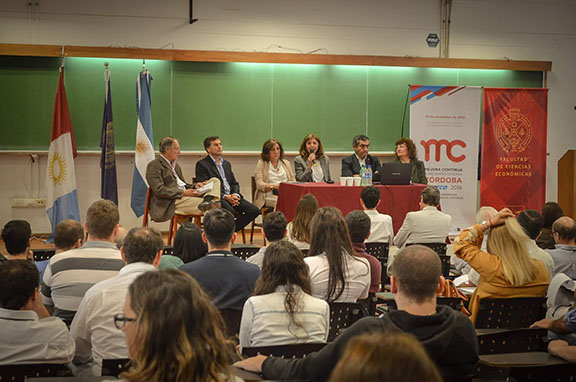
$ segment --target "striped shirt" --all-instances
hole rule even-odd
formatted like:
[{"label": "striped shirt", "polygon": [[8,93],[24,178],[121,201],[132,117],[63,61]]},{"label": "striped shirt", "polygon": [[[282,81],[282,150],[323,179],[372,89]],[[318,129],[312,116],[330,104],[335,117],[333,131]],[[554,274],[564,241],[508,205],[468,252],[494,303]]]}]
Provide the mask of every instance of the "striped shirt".
[{"label": "striped shirt", "polygon": [[80,248],[67,251],[53,256],[50,260],[44,274],[41,288],[44,304],[48,306],[54,306],[54,315],[70,324],[86,291],[96,283],[109,278],[115,276],[124,265],[120,252],[113,243],[102,241],[88,241]]}]

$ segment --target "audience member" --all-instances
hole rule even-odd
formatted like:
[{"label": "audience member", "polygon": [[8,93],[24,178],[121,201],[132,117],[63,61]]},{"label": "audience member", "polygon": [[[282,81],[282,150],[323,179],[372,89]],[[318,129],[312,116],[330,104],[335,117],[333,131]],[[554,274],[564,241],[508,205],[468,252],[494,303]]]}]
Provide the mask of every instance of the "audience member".
[{"label": "audience member", "polygon": [[[185,215],[197,214],[212,208],[220,206],[220,180],[215,177],[205,177],[195,184],[186,183],[180,165],[176,162],[180,155],[180,146],[178,140],[172,137],[165,137],[160,141],[159,150],[160,154],[153,160],[148,163],[146,171],[146,179],[152,194],[150,205],[150,217],[158,223],[172,219],[175,213]],[[212,181],[212,188],[203,196],[198,189]]]},{"label": "audience member", "polygon": [[361,193],[361,199],[360,201],[365,213],[369,216],[371,222],[370,237],[365,241],[370,243],[377,242],[383,242],[392,245],[394,234],[392,217],[388,215],[379,213],[376,209],[380,203],[380,191],[377,187],[369,186],[363,189]]},{"label": "audience member", "polygon": [[99,376],[101,372],[102,360],[128,358],[128,354],[123,332],[115,327],[113,317],[123,307],[126,294],[130,285],[137,277],[146,272],[155,270],[159,264],[164,244],[160,231],[149,227],[132,228],[127,235],[121,251],[122,259],[127,263],[116,276],[100,282],[91,287],[86,293],[72,322],[70,330],[76,344],[74,363],[88,366],[92,365],[92,375]]},{"label": "audience member", "polygon": [[554,262],[555,267],[554,270],[555,273],[564,273],[573,280],[576,280],[576,223],[572,218],[566,216],[558,218],[554,223],[552,230],[555,243],[555,248],[547,251],[551,256]]},{"label": "audience member", "polygon": [[364,211],[358,210],[352,210],[346,217],[346,221],[352,244],[353,249],[356,255],[367,259],[370,265],[371,279],[369,293],[375,293],[379,291],[382,269],[380,261],[366,252],[366,247],[363,241],[371,235],[370,230],[371,224],[370,219]]},{"label": "audience member", "polygon": [[[471,319],[475,322],[477,314],[479,300],[485,298],[501,298],[533,296],[538,297],[545,296],[550,279],[548,272],[542,261],[533,259],[526,248],[526,243],[529,239],[509,209],[505,208],[485,224],[477,224],[462,231],[459,237],[455,241],[454,246],[455,254],[469,263],[480,275],[478,285],[470,301],[469,308],[472,314]],[[480,249],[483,238],[483,233],[490,228],[490,234],[488,238],[488,254]]]},{"label": "audience member", "polygon": [[322,143],[318,136],[314,134],[308,134],[302,142],[299,151],[300,155],[295,157],[294,162],[296,180],[302,182],[325,182],[332,181],[330,175],[329,158],[324,152]]},{"label": "audience member", "polygon": [[311,231],[311,242],[309,254],[305,261],[309,268],[312,285],[312,296],[331,302],[355,302],[359,299],[364,299],[368,297],[371,279],[370,266],[368,260],[362,257],[355,256],[345,219],[340,211],[334,207],[322,207],[315,215],[310,223]]},{"label": "audience member", "polygon": [[128,382],[153,381],[195,381],[218,382],[237,381],[229,367],[234,358],[233,345],[225,339],[224,323],[219,313],[199,286],[191,277],[177,270],[167,269],[154,272],[147,272],[133,282],[125,299],[123,314],[119,314],[114,317],[115,325],[124,331],[131,363],[128,370],[120,375],[122,380]]},{"label": "audience member", "polygon": [[124,244],[125,239],[128,233],[128,230],[125,228],[121,226],[119,226],[117,232],[115,240],[116,247],[120,250]]},{"label": "audience member", "polygon": [[201,182],[213,178],[218,178],[221,184],[220,191],[221,204],[223,208],[229,211],[236,216],[236,223],[235,230],[239,231],[255,219],[259,214],[259,208],[244,199],[240,192],[240,186],[235,177],[230,163],[222,157],[223,150],[220,138],[216,136],[209,136],[204,141],[204,147],[207,153],[206,157],[196,163],[196,179]]},{"label": "audience member", "polygon": [[5,245],[7,253],[5,257],[8,260],[34,260],[33,253],[30,247],[30,242],[32,237],[32,233],[30,225],[26,220],[11,220],[3,227],[1,235]]},{"label": "audience member", "polygon": [[196,225],[191,222],[186,222],[181,225],[176,234],[174,240],[174,246],[173,255],[181,259],[183,263],[188,263],[205,256],[208,251],[207,245],[202,238],[202,230]]},{"label": "audience member", "polygon": [[243,310],[239,336],[241,347],[269,346],[302,343],[318,343],[327,341],[330,325],[330,312],[328,304],[323,300],[310,296],[311,290],[311,284],[308,269],[299,250],[291,243],[284,241],[278,241],[268,246],[263,262],[260,276],[256,283],[254,295],[247,300]]},{"label": "audience member", "polygon": [[370,140],[366,135],[360,134],[353,137],[352,145],[355,153],[348,157],[342,158],[341,176],[349,177],[352,176],[360,176],[362,166],[370,166],[371,168],[373,181],[378,182],[380,181],[381,166],[379,159],[368,154],[369,152]]},{"label": "audience member", "polygon": [[302,250],[308,250],[310,246],[310,222],[317,211],[319,207],[317,199],[311,194],[305,194],[299,201],[297,205],[296,212],[294,220],[287,225],[287,240],[292,243]]},{"label": "audience member", "polygon": [[64,364],[72,361],[75,347],[74,342],[65,324],[59,319],[50,315],[44,306],[38,293],[39,281],[39,272],[32,262],[25,260],[1,261],[0,269],[0,364],[5,365],[44,363]]},{"label": "audience member", "polygon": [[552,232],[552,226],[555,221],[564,215],[562,208],[558,203],[554,202],[546,202],[542,208],[542,214],[544,219],[544,223],[541,236],[537,240],[538,246],[543,249],[554,249],[555,243],[554,238]]},{"label": "audience member", "polygon": [[[263,225],[264,235],[267,241],[271,243],[283,240],[286,236],[286,230],[287,222],[284,214],[280,211],[275,211],[264,216],[263,221]],[[247,259],[248,262],[257,265],[261,268],[267,247],[262,247],[258,252]]]},{"label": "audience member", "polygon": [[[55,227],[54,234],[55,254],[57,254],[81,247],[83,245],[85,237],[84,229],[81,223],[72,219],[67,219],[62,221]],[[43,280],[44,271],[48,265],[50,260],[46,260],[36,261],[36,265],[40,272],[40,280]]]},{"label": "audience member", "polygon": [[281,144],[277,139],[271,138],[264,143],[262,148],[261,157],[258,161],[254,174],[256,188],[255,190],[253,204],[259,208],[266,207],[274,208],[276,205],[278,192],[280,183],[288,181],[295,181],[295,176],[290,164],[284,157],[284,151]]},{"label": "audience member", "polygon": [[352,381],[373,382],[395,382],[399,381],[406,382],[439,382],[443,381],[436,367],[423,346],[414,336],[404,333],[372,333],[361,335],[351,339],[335,368],[330,379],[331,382],[348,382]]},{"label": "audience member", "polygon": [[[547,329],[555,333],[560,335],[573,334],[576,330],[576,309],[570,311],[561,318],[555,320],[551,319],[544,319],[536,322],[529,327],[531,328],[538,328]],[[560,339],[551,341],[548,345],[548,351],[553,355],[564,359],[569,362],[576,362],[576,345],[567,343],[569,342]]]},{"label": "audience member", "polygon": [[44,302],[50,312],[70,324],[85,293],[91,286],[98,282],[115,276],[124,265],[120,252],[116,247],[115,242],[116,233],[119,226],[119,214],[118,207],[112,202],[108,200],[100,200],[93,203],[88,209],[85,226],[88,235],[87,240],[82,247],[57,254],[51,258],[44,274],[41,291]]},{"label": "audience member", "polygon": [[208,244],[208,251],[207,255],[184,265],[180,269],[195,278],[203,289],[211,297],[218,310],[227,309],[241,311],[247,299],[253,292],[255,283],[259,275],[259,269],[256,265],[248,263],[232,254],[231,249],[232,244],[236,237],[234,217],[227,209],[215,209],[208,211],[204,217],[204,229],[203,238]]},{"label": "audience member", "polygon": [[[477,211],[475,219],[475,224],[481,224],[484,222],[489,220],[499,212],[496,209],[490,206],[483,206]],[[465,261],[457,257],[453,256],[452,259],[454,263],[455,268],[459,271],[464,275],[469,274],[472,269],[469,264]],[[485,252],[487,251],[486,245],[488,237],[489,232],[487,230],[484,234],[484,239],[482,243],[481,250]]]},{"label": "audience member", "polygon": [[440,202],[440,191],[434,186],[428,186],[422,191],[420,199],[420,211],[412,212],[408,212],[402,225],[394,238],[394,245],[401,247],[408,243],[441,243],[445,242],[452,225],[452,220],[451,216],[438,210]]},{"label": "audience member", "polygon": [[417,159],[417,150],[415,145],[411,139],[403,137],[396,141],[395,145],[396,147],[395,154],[396,158],[396,162],[407,163],[411,163],[412,167],[411,178],[411,183],[427,184],[426,172],[425,171],[425,166],[423,162]]},{"label": "audience member", "polygon": [[425,246],[415,245],[401,250],[394,265],[394,274],[391,278],[391,286],[397,306],[397,310],[392,310],[378,317],[368,317],[360,319],[320,351],[309,355],[302,359],[285,359],[273,357],[257,356],[236,363],[236,366],[255,372],[262,372],[264,379],[326,381],[344,352],[345,348],[351,339],[359,335],[398,332],[411,333],[420,341],[438,368],[445,381],[469,377],[474,373],[478,359],[478,345],[476,333],[470,320],[459,312],[447,306],[436,304],[436,295],[443,290],[444,281],[440,259],[435,252]]}]

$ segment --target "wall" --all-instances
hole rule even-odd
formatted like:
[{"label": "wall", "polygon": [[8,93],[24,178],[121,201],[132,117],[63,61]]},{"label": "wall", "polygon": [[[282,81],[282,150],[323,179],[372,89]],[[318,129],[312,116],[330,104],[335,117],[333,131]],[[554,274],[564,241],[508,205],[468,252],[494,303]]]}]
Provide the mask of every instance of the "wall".
[{"label": "wall", "polygon": [[[192,25],[188,24],[188,2],[140,0],[85,2],[69,0],[39,0],[39,7],[28,7],[27,2],[20,0],[4,0],[0,6],[0,43],[55,44],[160,48],[286,52],[310,52],[319,48],[318,53],[438,57],[438,48],[429,48],[425,43],[426,34],[440,31],[440,2],[428,0],[361,0],[353,2],[341,0],[292,1],[272,0],[196,0],[193,15],[201,20]],[[573,74],[573,63],[576,59],[576,25],[572,19],[576,11],[576,0],[469,0],[453,0],[450,58],[473,58],[553,61],[553,70],[548,75],[549,98],[547,188],[547,200],[557,200],[557,161],[567,150],[576,148],[576,114],[574,110],[576,95],[576,78]],[[31,221],[35,232],[49,232],[49,223],[42,209],[10,209],[9,197],[26,196],[31,171],[28,156],[0,155],[0,177],[5,180],[0,183],[0,224],[12,218],[26,218]],[[82,219],[88,205],[100,195],[98,156],[80,155],[76,164]],[[129,209],[132,168],[129,156],[120,156],[118,163],[122,224],[130,227],[139,223]],[[255,157],[227,156],[233,162],[245,194],[249,195],[249,179],[256,161]],[[185,173],[191,177],[194,162],[199,156],[182,157]],[[45,158],[40,158],[38,185],[44,184]],[[337,174],[339,170],[339,158],[334,159],[331,170]]]}]

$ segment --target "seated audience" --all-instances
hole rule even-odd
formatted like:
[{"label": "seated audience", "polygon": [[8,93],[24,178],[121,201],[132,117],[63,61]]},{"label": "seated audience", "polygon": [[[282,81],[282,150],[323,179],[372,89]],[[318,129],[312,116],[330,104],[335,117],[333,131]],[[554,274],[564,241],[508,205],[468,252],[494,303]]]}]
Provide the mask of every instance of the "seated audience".
[{"label": "seated audience", "polygon": [[[454,242],[455,255],[465,260],[480,276],[478,285],[470,301],[469,307],[472,321],[476,320],[479,301],[484,298],[503,298],[532,296],[536,297],[545,296],[550,278],[545,266],[540,260],[533,259],[527,250],[526,243],[529,239],[508,208],[504,208],[495,216],[484,224],[477,224],[462,231],[459,237]],[[484,232],[490,228],[487,247],[488,253],[481,250],[481,246]]]},{"label": "seated audience", "polygon": [[[275,211],[264,216],[263,221],[263,229],[265,238],[268,242],[273,243],[282,240],[286,237],[286,230],[287,222],[284,214],[280,211]],[[262,247],[258,252],[247,259],[247,262],[257,265],[261,268],[267,247]]]},{"label": "seated audience", "polygon": [[365,239],[368,239],[371,234],[370,231],[371,224],[370,219],[364,211],[356,210],[352,210],[346,217],[346,221],[351,240],[355,256],[356,255],[367,259],[370,265],[371,275],[371,279],[369,293],[375,293],[379,291],[380,287],[382,267],[380,261],[366,252],[366,247],[364,243]]},{"label": "seated audience", "polygon": [[[544,319],[536,322],[529,327],[533,328],[538,328],[547,329],[559,335],[570,334],[576,332],[576,309],[570,311],[561,318],[555,320],[551,319]],[[576,362],[576,345],[570,344],[564,340],[552,340],[548,346],[548,351],[553,355],[564,359],[569,362]]]},{"label": "seated audience", "polygon": [[438,370],[424,348],[415,337],[409,334],[401,333],[390,334],[386,333],[371,334],[361,335],[351,339],[334,370],[330,379],[331,382],[348,382],[352,381],[373,382],[394,382],[398,381],[407,382],[443,382]]},{"label": "seated audience", "polygon": [[176,234],[174,240],[174,245],[173,254],[182,260],[182,262],[186,264],[205,256],[208,251],[208,247],[202,238],[202,230],[196,225],[191,222],[186,222],[181,225]]},{"label": "seated audience", "polygon": [[294,162],[296,180],[302,182],[325,182],[332,181],[330,175],[329,159],[327,155],[324,154],[323,146],[318,136],[314,134],[308,134],[302,142],[299,151],[300,155],[295,157]]},{"label": "seated audience", "polygon": [[361,134],[355,136],[352,142],[354,153],[350,156],[342,159],[341,176],[345,177],[356,176],[361,176],[361,170],[362,166],[370,166],[372,173],[372,179],[375,183],[380,181],[381,165],[379,160],[377,157],[369,155],[370,139],[365,135]]},{"label": "seated audience", "polygon": [[273,138],[266,141],[263,145],[261,154],[261,158],[258,162],[254,174],[256,186],[253,203],[259,208],[266,207],[274,208],[276,206],[278,190],[281,182],[295,181],[295,176],[292,170],[290,163],[284,159],[284,151],[279,141]]},{"label": "seated audience", "polygon": [[[67,219],[60,222],[55,228],[54,233],[55,254],[57,254],[81,247],[83,245],[85,236],[83,227],[81,223],[72,219]],[[42,280],[44,272],[50,260],[37,261],[36,264],[40,271],[40,280]]]},{"label": "seated audience", "polygon": [[0,261],[0,365],[45,363],[63,364],[72,361],[75,347],[74,342],[65,324],[59,319],[50,315],[44,306],[38,292],[39,284],[39,272],[32,262],[26,260]]},{"label": "seated audience", "polygon": [[30,242],[32,237],[32,233],[30,225],[26,220],[11,220],[3,227],[1,235],[5,245],[7,253],[4,257],[8,260],[34,260],[33,252],[30,247]]},{"label": "seated audience", "polygon": [[377,187],[369,186],[363,189],[361,193],[361,204],[364,211],[369,217],[371,222],[370,237],[365,241],[370,243],[377,242],[383,242],[392,245],[394,234],[392,217],[388,215],[379,213],[376,209],[380,203],[380,191]]},{"label": "seated audience", "polygon": [[542,208],[542,214],[544,219],[544,223],[541,236],[537,240],[538,246],[543,249],[554,249],[555,243],[552,231],[552,226],[555,221],[564,215],[562,208],[558,203],[554,202],[546,202]]},{"label": "seated audience", "polygon": [[[487,221],[499,212],[494,208],[489,206],[483,206],[476,212],[475,223],[477,224],[481,224],[485,221]],[[459,271],[464,275],[469,274],[471,268],[469,264],[465,261],[459,258],[454,256],[452,259],[454,263],[455,268]],[[486,252],[486,246],[488,235],[488,231],[484,233],[484,238],[481,249]]]},{"label": "seated audience", "polygon": [[121,381],[132,382],[149,381],[156,382],[171,381],[216,382],[237,381],[229,367],[234,358],[233,345],[226,340],[223,320],[209,298],[191,277],[177,270],[168,269],[155,272],[147,272],[133,282],[125,299],[123,314],[117,314],[114,318],[115,325],[124,331],[129,354],[131,361],[128,370],[120,375]]},{"label": "seated audience", "polygon": [[311,290],[310,278],[307,267],[300,252],[293,244],[283,241],[278,241],[268,246],[263,262],[260,276],[256,283],[254,295],[247,300],[243,310],[239,336],[241,347],[248,347],[269,346],[302,343],[319,343],[327,341],[330,324],[330,312],[328,304],[323,300],[310,296]]},{"label": "seated audience", "polygon": [[311,235],[311,242],[309,254],[304,260],[309,268],[312,285],[312,296],[331,302],[355,302],[359,299],[364,299],[368,297],[371,279],[370,265],[367,259],[355,255],[344,217],[336,207],[322,207],[315,215],[310,223]]},{"label": "seated audience", "polygon": [[123,333],[114,326],[114,315],[122,309],[127,291],[130,285],[137,277],[146,272],[156,270],[159,264],[164,244],[161,234],[158,230],[148,227],[131,228],[126,237],[122,249],[122,259],[127,263],[116,276],[100,282],[91,287],[86,293],[72,322],[70,330],[76,344],[76,352],[73,363],[87,367],[92,366],[92,375],[97,376],[101,375],[102,360],[129,358]]},{"label": "seated audience", "polygon": [[87,240],[82,247],[57,254],[51,258],[44,274],[41,291],[44,302],[49,311],[69,324],[72,320],[81,301],[87,290],[96,283],[117,275],[119,270],[124,266],[120,251],[116,248],[115,241],[116,233],[119,226],[119,214],[118,207],[112,202],[108,200],[100,200],[93,203],[88,209],[85,226],[88,235]]},{"label": "seated audience", "polygon": [[117,232],[115,240],[116,247],[120,250],[124,244],[125,239],[128,233],[128,230],[125,228],[121,226],[119,226]]},{"label": "seated audience", "polygon": [[395,144],[396,148],[395,153],[396,158],[396,162],[407,163],[412,163],[411,183],[427,184],[426,172],[425,171],[425,166],[423,162],[417,159],[417,150],[415,145],[411,139],[403,137],[398,140]]},{"label": "seated audience", "polygon": [[420,199],[420,211],[408,212],[402,225],[394,238],[394,245],[401,247],[408,243],[441,243],[445,242],[452,225],[452,220],[451,216],[438,210],[440,202],[440,191],[434,186],[428,186],[422,191]]},{"label": "seated audience", "polygon": [[422,343],[428,355],[435,363],[445,381],[469,377],[475,372],[478,359],[478,343],[476,333],[470,320],[459,312],[447,306],[436,304],[436,295],[443,290],[444,281],[440,257],[428,247],[416,245],[401,250],[394,265],[394,273],[391,278],[391,286],[397,306],[397,310],[392,310],[378,317],[364,317],[348,328],[332,342],[327,344],[324,348],[301,359],[284,359],[275,357],[257,356],[236,363],[236,366],[255,372],[261,372],[264,379],[283,380],[303,380],[326,381],[343,354],[348,343],[354,338],[362,334],[370,334],[404,332],[412,334]]},{"label": "seated audience", "polygon": [[555,267],[554,272],[556,273],[564,273],[573,280],[576,280],[576,223],[572,218],[565,216],[559,218],[554,222],[552,231],[555,242],[555,248],[547,250],[554,262]]},{"label": "seated audience", "polygon": [[319,207],[317,199],[311,194],[307,194],[302,197],[298,203],[294,220],[287,225],[287,240],[295,245],[302,250],[308,250],[310,246],[310,221],[317,211]]},{"label": "seated audience", "polygon": [[227,309],[241,311],[247,299],[253,292],[255,283],[259,275],[259,270],[258,266],[248,263],[232,254],[231,247],[236,237],[235,229],[236,225],[233,214],[225,209],[212,209],[204,215],[204,229],[203,238],[208,244],[208,254],[179,268],[193,277],[210,297],[218,309]]}]

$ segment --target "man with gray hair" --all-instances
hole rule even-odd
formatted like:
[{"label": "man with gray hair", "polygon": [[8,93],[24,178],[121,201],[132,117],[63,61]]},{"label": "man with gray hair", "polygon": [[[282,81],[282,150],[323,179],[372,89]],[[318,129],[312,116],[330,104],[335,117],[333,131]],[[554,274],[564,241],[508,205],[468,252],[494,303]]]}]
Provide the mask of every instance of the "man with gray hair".
[{"label": "man with gray hair", "polygon": [[341,176],[360,176],[362,165],[370,166],[372,171],[372,177],[373,181],[380,182],[381,165],[378,158],[368,154],[369,152],[370,140],[366,135],[360,134],[353,137],[352,145],[355,153],[348,157],[342,159]]},{"label": "man with gray hair", "polygon": [[576,224],[574,220],[567,216],[565,216],[558,219],[553,223],[552,232],[555,242],[555,249],[546,250],[553,258],[555,266],[555,274],[560,273],[564,273],[573,280],[576,280]]},{"label": "man with gray hair", "polygon": [[[178,140],[170,136],[162,139],[159,146],[160,154],[147,165],[146,180],[152,194],[150,206],[150,215],[152,220],[156,222],[163,222],[171,219],[175,213],[184,215],[197,214],[216,207],[220,207],[220,179],[212,178],[202,182],[192,184],[185,181],[180,165],[176,162],[180,155],[180,146]],[[199,189],[208,184],[212,185],[211,189],[203,195]]]},{"label": "man with gray hair", "polygon": [[[123,331],[115,326],[115,315],[122,312],[126,294],[130,285],[137,277],[146,272],[156,270],[160,262],[164,243],[159,231],[150,227],[140,227],[129,230],[121,250],[122,258],[127,263],[116,276],[96,284],[87,291],[72,322],[70,331],[76,343],[76,349],[74,361],[82,369],[87,369],[91,366],[91,375],[99,376],[101,373],[102,359],[110,359],[129,358]],[[84,370],[81,374],[90,374]]]},{"label": "man with gray hair", "polygon": [[421,192],[420,205],[420,211],[408,212],[403,223],[393,240],[395,246],[400,247],[412,243],[444,243],[449,233],[452,222],[451,216],[438,210],[440,202],[440,193],[436,186],[428,186]]}]

